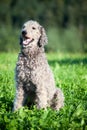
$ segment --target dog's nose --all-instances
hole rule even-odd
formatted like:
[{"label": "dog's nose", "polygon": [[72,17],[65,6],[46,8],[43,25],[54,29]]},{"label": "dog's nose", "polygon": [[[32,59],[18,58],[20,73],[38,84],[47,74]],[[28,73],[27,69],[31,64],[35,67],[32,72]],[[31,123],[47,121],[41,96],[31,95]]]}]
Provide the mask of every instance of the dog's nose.
[{"label": "dog's nose", "polygon": [[26,35],[27,33],[26,29],[25,31],[24,29],[22,32],[22,35]]}]

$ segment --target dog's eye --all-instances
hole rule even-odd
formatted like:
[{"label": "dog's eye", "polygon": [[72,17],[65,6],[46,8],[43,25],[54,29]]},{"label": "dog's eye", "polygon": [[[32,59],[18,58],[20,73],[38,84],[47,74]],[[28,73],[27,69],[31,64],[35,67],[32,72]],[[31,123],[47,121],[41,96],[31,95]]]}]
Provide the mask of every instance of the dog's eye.
[{"label": "dog's eye", "polygon": [[24,30],[25,26],[24,24],[22,28],[23,28]]},{"label": "dog's eye", "polygon": [[34,30],[37,28],[33,27],[31,28]]}]

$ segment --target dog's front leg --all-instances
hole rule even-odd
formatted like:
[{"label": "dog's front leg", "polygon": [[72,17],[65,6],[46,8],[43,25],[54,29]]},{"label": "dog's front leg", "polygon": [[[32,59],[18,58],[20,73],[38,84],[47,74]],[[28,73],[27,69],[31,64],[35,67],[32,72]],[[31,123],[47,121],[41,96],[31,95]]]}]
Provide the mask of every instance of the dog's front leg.
[{"label": "dog's front leg", "polygon": [[42,90],[38,92],[37,92],[36,96],[36,100],[35,100],[37,108],[40,108],[38,109],[42,108],[46,109],[48,105],[47,102],[47,94],[46,90],[44,90],[46,91]]},{"label": "dog's front leg", "polygon": [[23,88],[20,84],[16,89],[16,93],[13,107],[13,111],[17,110],[18,109],[23,106],[25,101],[27,97],[27,95],[23,89]]}]

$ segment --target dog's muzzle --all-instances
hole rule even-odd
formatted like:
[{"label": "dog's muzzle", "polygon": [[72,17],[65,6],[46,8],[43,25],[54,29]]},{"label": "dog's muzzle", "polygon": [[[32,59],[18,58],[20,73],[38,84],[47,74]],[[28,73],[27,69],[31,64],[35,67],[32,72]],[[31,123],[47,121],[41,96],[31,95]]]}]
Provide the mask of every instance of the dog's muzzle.
[{"label": "dog's muzzle", "polygon": [[30,44],[30,43],[34,41],[34,39],[26,38],[28,39],[24,39],[22,43],[25,47],[26,46]]},{"label": "dog's muzzle", "polygon": [[28,45],[32,42],[35,40],[27,36],[27,32],[28,31],[24,30],[22,32],[22,44],[24,47]]}]

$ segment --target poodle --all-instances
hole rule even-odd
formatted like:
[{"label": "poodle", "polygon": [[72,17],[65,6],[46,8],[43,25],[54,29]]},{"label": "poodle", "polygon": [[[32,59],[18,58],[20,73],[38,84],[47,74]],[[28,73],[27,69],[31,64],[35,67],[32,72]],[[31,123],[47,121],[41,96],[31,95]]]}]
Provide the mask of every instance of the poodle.
[{"label": "poodle", "polygon": [[48,64],[45,54],[44,47],[47,43],[48,40],[47,39],[46,33],[44,29],[38,22],[30,20],[23,25],[20,38],[20,42],[21,50],[18,57],[18,61],[16,65],[16,76],[15,74],[16,80],[16,91],[14,103],[13,107],[13,111],[17,110],[21,107],[27,104],[30,105],[35,104],[38,109],[42,108],[47,109],[45,108],[50,107],[54,109],[54,110],[58,110],[62,107],[64,106],[64,97],[63,93],[60,88],[55,87],[55,83],[54,79],[53,74]]}]

